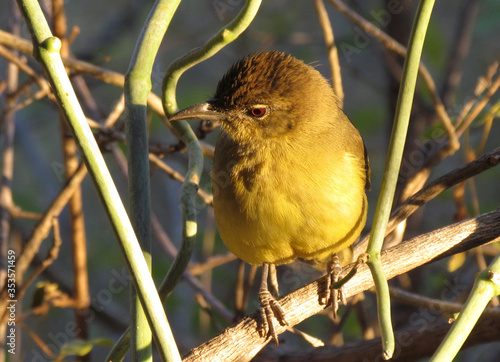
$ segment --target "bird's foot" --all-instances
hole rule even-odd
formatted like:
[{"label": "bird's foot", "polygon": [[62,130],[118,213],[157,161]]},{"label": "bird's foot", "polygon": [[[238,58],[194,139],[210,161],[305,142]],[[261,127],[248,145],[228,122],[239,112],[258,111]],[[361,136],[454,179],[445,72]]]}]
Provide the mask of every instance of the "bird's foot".
[{"label": "bird's foot", "polygon": [[338,256],[335,254],[327,266],[327,274],[325,282],[325,289],[320,293],[319,302],[327,307],[332,304],[334,318],[336,318],[340,302],[346,306],[346,297],[344,292],[342,286],[354,276],[359,266],[367,262],[368,258],[368,254],[365,253],[360,255],[353,267],[346,276],[342,278],[342,268]]},{"label": "bird's foot", "polygon": [[260,310],[260,316],[261,321],[258,327],[258,331],[261,337],[265,338],[270,335],[274,340],[276,345],[279,345],[278,339],[278,335],[275,328],[273,317],[283,326],[287,326],[288,324],[285,318],[285,314],[279,303],[272,295],[268,290],[262,290],[259,292]]},{"label": "bird's foot", "polygon": [[336,317],[339,306],[339,302],[342,302],[342,304],[346,305],[346,299],[345,294],[341,288],[336,288],[336,283],[341,280],[342,274],[342,267],[339,259],[337,255],[335,254],[332,259],[327,266],[327,276],[325,280],[325,287],[323,291],[320,295],[319,303],[327,306],[331,305],[333,309],[333,315],[335,319]]}]

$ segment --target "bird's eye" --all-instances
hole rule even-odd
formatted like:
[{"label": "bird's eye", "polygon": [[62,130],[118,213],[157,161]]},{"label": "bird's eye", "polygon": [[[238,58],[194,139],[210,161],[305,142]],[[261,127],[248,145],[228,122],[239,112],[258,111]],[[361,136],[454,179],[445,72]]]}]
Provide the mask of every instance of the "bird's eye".
[{"label": "bird's eye", "polygon": [[264,116],[267,112],[267,108],[263,107],[255,107],[250,109],[250,114],[255,117],[259,118]]}]

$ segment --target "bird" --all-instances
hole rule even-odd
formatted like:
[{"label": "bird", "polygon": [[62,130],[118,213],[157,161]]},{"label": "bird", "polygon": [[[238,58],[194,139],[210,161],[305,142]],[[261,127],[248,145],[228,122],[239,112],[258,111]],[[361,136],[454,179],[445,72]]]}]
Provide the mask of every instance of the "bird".
[{"label": "bird", "polygon": [[232,253],[249,264],[263,266],[261,286],[259,291],[260,313],[259,334],[263,337],[271,337],[279,344],[273,317],[282,325],[288,324],[280,304],[268,289],[268,279],[275,266],[292,262],[296,259],[312,261],[327,269],[326,285],[320,303],[333,305],[335,315],[339,301],[346,301],[332,286],[340,277],[341,269],[339,255],[357,240],[366,222],[368,204],[366,193],[370,185],[370,168],[367,152],[361,135],[345,114],[330,84],[317,69],[290,55],[279,51],[268,51],[251,54],[236,62],[219,81],[214,96],[208,100],[188,107],[171,116],[169,121],[197,119],[220,124],[221,132],[216,143],[211,174],[214,214],[221,239]]}]

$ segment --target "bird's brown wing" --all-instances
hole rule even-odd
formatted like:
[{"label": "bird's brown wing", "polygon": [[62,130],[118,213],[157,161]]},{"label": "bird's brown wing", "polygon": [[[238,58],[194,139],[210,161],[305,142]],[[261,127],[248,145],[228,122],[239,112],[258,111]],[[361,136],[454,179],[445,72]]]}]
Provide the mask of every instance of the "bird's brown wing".
[{"label": "bird's brown wing", "polygon": [[365,185],[365,189],[366,191],[370,191],[371,189],[371,182],[370,180],[371,172],[367,150],[365,145],[363,141],[364,154],[365,164],[366,181]]}]

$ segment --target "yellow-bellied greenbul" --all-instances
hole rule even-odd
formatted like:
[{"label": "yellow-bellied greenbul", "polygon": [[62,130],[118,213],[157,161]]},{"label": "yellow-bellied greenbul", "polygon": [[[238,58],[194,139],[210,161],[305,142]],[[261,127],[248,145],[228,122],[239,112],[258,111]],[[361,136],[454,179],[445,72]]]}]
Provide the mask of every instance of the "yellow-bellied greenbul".
[{"label": "yellow-bellied greenbul", "polygon": [[[260,294],[262,320],[259,329],[262,336],[270,335],[277,341],[272,315],[282,324],[287,324],[279,303],[268,291],[267,280],[270,265],[284,264],[300,258],[330,265],[328,271],[332,274],[332,261],[339,262],[335,254],[351,246],[358,237],[366,222],[367,202],[365,191],[369,186],[369,164],[362,138],[357,130],[342,111],[331,87],[325,78],[314,68],[293,57],[279,52],[272,51],[248,56],[232,66],[219,82],[213,98],[180,111],[169,120],[199,119],[219,122],[222,132],[216,144],[212,173],[213,201],[216,222],[222,239],[230,251],[249,264],[263,264],[263,276]],[[327,296],[324,302],[338,307],[338,292]],[[333,280],[328,278],[327,293]]]}]

